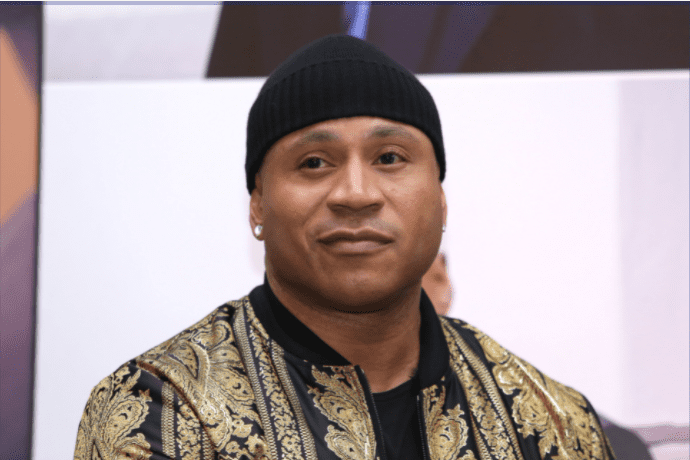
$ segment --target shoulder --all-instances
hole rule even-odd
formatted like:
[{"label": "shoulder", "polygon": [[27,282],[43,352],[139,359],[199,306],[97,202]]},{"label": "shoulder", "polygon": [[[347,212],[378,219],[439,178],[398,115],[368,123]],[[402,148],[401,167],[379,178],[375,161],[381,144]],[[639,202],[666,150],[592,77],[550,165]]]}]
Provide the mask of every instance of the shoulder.
[{"label": "shoulder", "polygon": [[612,458],[596,412],[584,395],[575,390],[552,379],[524,360],[507,350],[479,329],[461,320],[443,318],[442,322],[451,351],[451,359],[467,359],[472,366],[472,358],[477,363],[474,367],[480,366],[489,370],[523,442],[536,442],[542,457],[560,456],[562,448],[572,456],[599,459]]},{"label": "shoulder", "polygon": [[[546,391],[575,393],[579,395],[576,391],[549,378],[526,361],[512,353],[478,328],[462,320],[449,318],[442,318],[442,324],[452,333],[445,333],[450,347],[474,351],[483,364],[487,366],[494,376],[504,378],[508,377],[507,373],[518,375],[529,380],[548,382],[547,386],[540,385]],[[510,394],[509,386],[515,386],[517,383],[512,381],[517,377],[511,377],[510,379],[497,382],[501,388]]]},{"label": "shoulder", "polygon": [[151,443],[140,432],[149,414],[152,394],[160,391],[161,381],[137,368],[133,361],[130,361],[102,380],[93,388],[80,421],[75,452],[75,459],[90,459],[96,455],[106,455],[110,452],[121,451],[126,448],[128,453],[137,458],[147,458],[151,451]]},{"label": "shoulder", "polygon": [[[205,360],[200,358],[208,358],[214,351],[219,349],[236,348],[232,325],[232,321],[236,312],[246,299],[246,297],[237,301],[228,302],[215,309],[201,320],[164,342],[137,357],[133,360],[137,366],[172,382],[183,381],[193,376],[199,376],[199,371],[204,371],[199,366],[203,367]],[[231,353],[224,358],[231,359],[235,356]]]},{"label": "shoulder", "polygon": [[159,391],[165,382],[179,383],[188,379],[193,375],[199,377],[198,368],[200,363],[197,358],[226,343],[231,344],[233,339],[230,325],[231,317],[242,301],[226,303],[215,309],[200,321],[146,352],[122,365],[115,371],[99,382],[92,391],[86,408],[101,406],[115,394],[137,394],[138,389],[144,392]]},{"label": "shoulder", "polygon": [[[254,414],[245,414],[246,404],[232,404],[233,401],[245,401],[254,400],[233,328],[233,322],[237,314],[248,301],[248,297],[235,301],[229,302],[216,309],[200,321],[163,343],[144,353],[133,360],[137,368],[141,369],[170,384],[181,398],[202,415],[215,414],[220,416],[230,411],[246,415],[252,419]],[[213,419],[208,423],[216,423]]]},{"label": "shoulder", "polygon": [[[256,453],[261,451],[259,435],[258,415],[253,407],[254,396],[243,366],[233,332],[232,323],[236,313],[247,301],[247,297],[221,305],[200,321],[161,344],[126,363],[100,382],[91,393],[80,424],[75,458],[90,458],[93,448],[103,449],[112,453],[145,454],[156,448],[162,449],[162,453],[173,458],[187,451],[198,454],[209,449],[221,451],[230,443],[250,443]],[[116,431],[123,436],[121,440],[103,438]]]}]

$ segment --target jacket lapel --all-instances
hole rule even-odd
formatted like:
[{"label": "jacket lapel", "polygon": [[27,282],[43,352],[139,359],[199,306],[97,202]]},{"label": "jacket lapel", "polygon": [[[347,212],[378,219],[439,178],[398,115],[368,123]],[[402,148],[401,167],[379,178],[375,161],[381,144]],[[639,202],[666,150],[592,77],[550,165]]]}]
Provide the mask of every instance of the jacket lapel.
[{"label": "jacket lapel", "polygon": [[467,397],[473,434],[482,460],[498,459],[515,460],[523,460],[515,429],[500,395],[499,390],[490,372],[457,331],[449,324],[449,320],[442,318],[443,331],[448,342],[453,369]]}]

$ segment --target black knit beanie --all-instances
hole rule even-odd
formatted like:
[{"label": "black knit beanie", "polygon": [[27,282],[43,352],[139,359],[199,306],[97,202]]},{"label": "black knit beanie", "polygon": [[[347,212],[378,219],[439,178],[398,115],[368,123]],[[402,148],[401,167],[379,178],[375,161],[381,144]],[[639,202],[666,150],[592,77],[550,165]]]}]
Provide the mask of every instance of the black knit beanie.
[{"label": "black knit beanie", "polygon": [[440,181],[445,177],[445,157],[439,116],[432,96],[414,75],[373,45],[357,38],[345,35],[330,35],[317,40],[295,52],[272,73],[264,84],[250,111],[247,128],[247,147],[245,167],[248,191],[250,195],[255,185],[255,175],[259,170],[266,153],[274,143],[289,133],[325,120],[357,116],[375,116],[405,123],[416,127],[426,134],[432,142],[440,169]]}]

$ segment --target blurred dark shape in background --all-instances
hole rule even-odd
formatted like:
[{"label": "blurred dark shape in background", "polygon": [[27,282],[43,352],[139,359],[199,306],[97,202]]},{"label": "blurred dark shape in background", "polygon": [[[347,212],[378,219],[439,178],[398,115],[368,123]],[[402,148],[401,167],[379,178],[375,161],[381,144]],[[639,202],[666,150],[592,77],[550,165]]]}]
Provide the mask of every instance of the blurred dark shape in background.
[{"label": "blurred dark shape in background", "polygon": [[[690,7],[687,3],[669,4],[536,4],[470,5],[466,4],[414,5],[373,3],[368,12],[368,28],[365,38],[415,73],[517,72],[635,70],[658,69],[687,69],[690,65]],[[342,4],[252,5],[224,4],[208,67],[207,77],[265,76],[294,51],[322,35],[347,32],[346,16]]]},{"label": "blurred dark shape in background", "polygon": [[342,4],[287,4],[271,5],[266,3],[253,5],[237,4],[224,4],[220,16],[207,73],[207,77],[221,77],[262,76],[267,75],[291,54],[299,48],[325,35],[343,32],[342,15]]},{"label": "blurred dark shape in background", "polygon": [[602,427],[612,447],[617,458],[621,460],[625,459],[634,460],[653,460],[648,447],[638,434],[631,430],[625,428],[612,422],[599,414]]}]

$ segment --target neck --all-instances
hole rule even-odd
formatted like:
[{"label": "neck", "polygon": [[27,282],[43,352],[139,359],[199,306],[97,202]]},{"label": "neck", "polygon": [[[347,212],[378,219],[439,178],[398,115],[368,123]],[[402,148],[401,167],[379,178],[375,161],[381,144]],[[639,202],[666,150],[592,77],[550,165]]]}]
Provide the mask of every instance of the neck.
[{"label": "neck", "polygon": [[409,289],[389,304],[370,313],[350,313],[327,306],[317,305],[305,300],[267,273],[270,286],[275,295],[288,310],[328,345],[353,364],[359,365],[365,373],[372,392],[377,393],[394,388],[410,379],[416,370],[420,351],[420,335],[421,317],[420,310],[421,282]]}]

